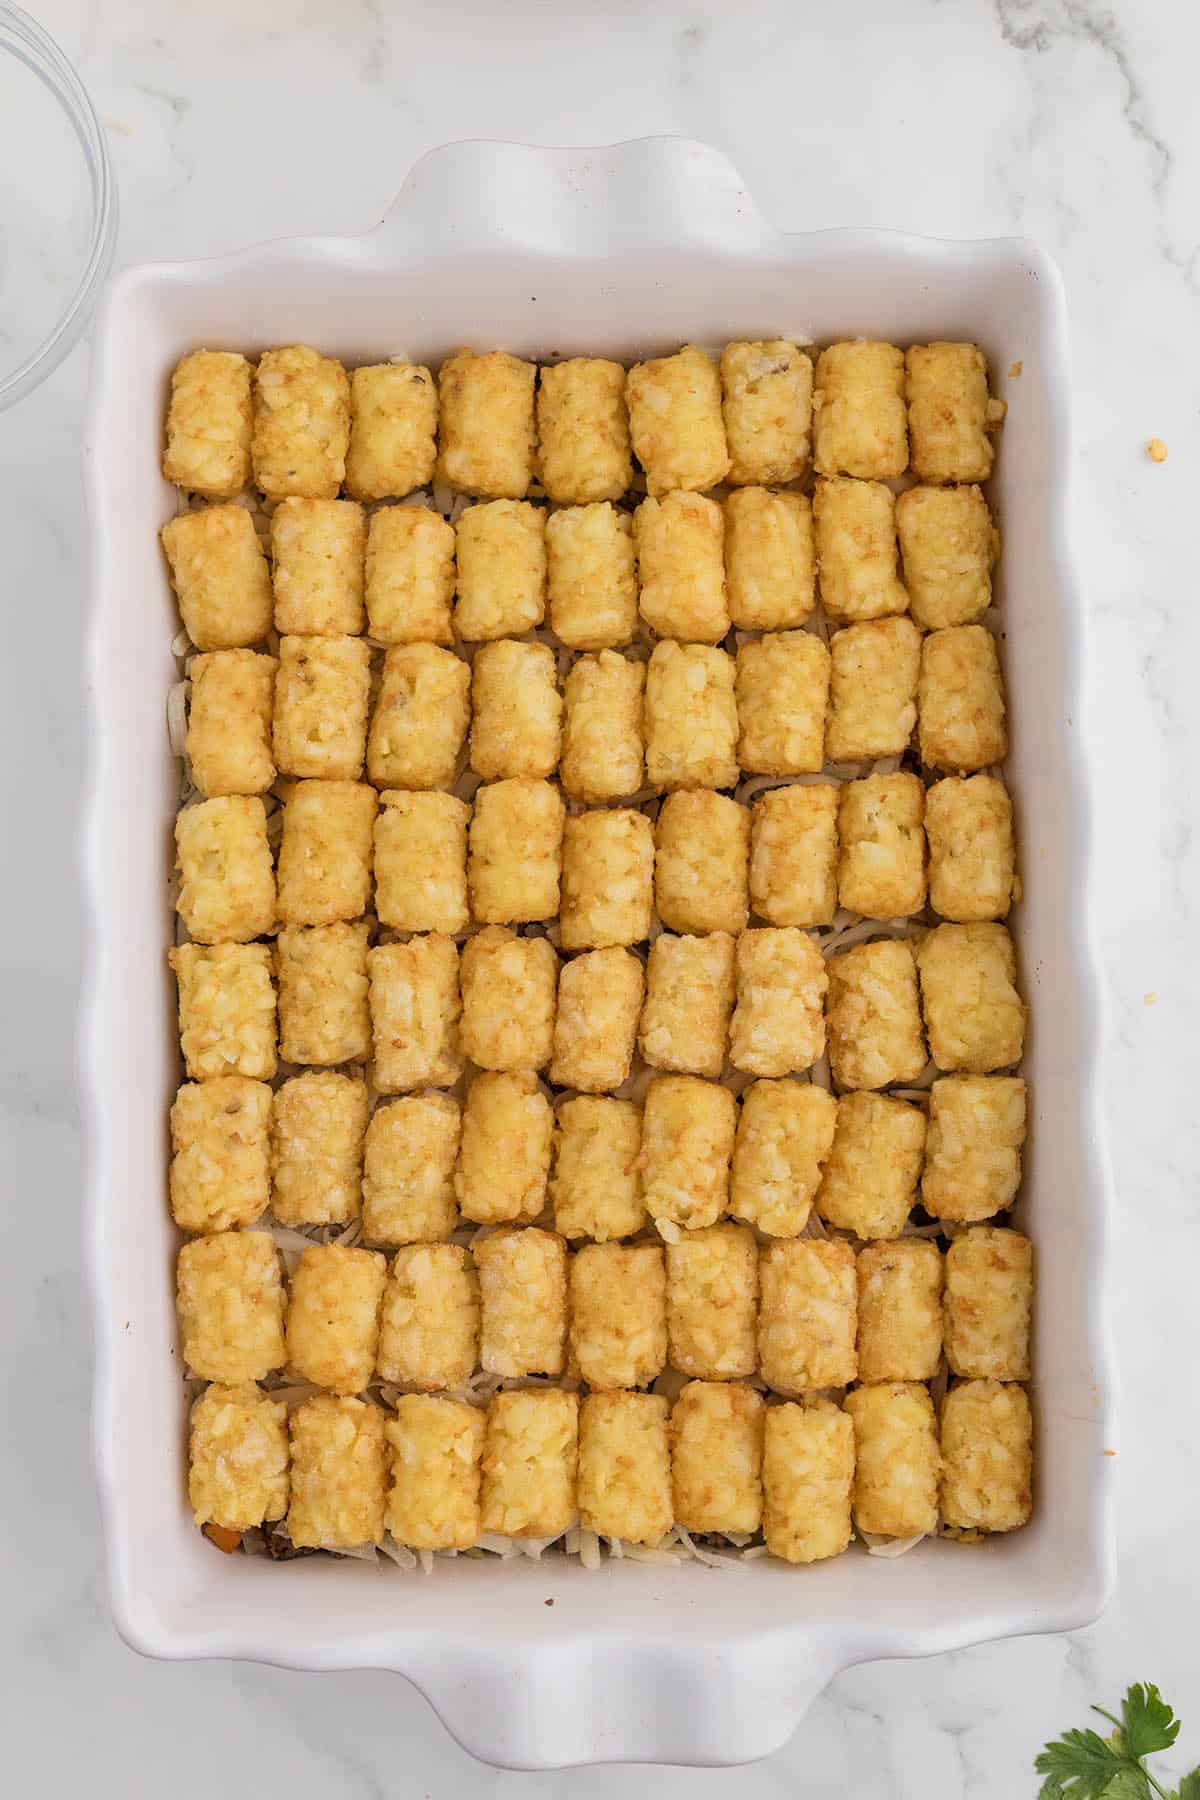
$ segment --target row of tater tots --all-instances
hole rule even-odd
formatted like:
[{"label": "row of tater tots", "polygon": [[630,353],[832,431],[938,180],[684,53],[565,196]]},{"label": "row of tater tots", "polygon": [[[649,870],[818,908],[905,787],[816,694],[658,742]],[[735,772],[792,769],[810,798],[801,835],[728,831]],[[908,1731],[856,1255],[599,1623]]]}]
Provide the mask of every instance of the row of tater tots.
[{"label": "row of tater tots", "polygon": [[1012,1530],[1027,1521],[1031,1505],[1032,1423],[1027,1395],[1021,1386],[986,1379],[964,1381],[947,1391],[938,1415],[926,1386],[902,1381],[860,1385],[840,1405],[822,1398],[768,1405],[760,1391],[734,1383],[689,1382],[672,1405],[658,1394],[622,1391],[517,1390],[498,1393],[485,1410],[447,1397],[403,1395],[393,1411],[353,1398],[319,1394],[292,1409],[250,1384],[211,1386],[192,1410],[190,1496],[196,1519],[238,1532],[284,1516],[293,1547],[339,1549],[392,1539],[418,1550],[468,1550],[487,1534],[553,1539],[575,1524],[604,1536],[653,1546],[676,1524],[688,1532],[732,1534],[739,1543],[762,1529],[768,1552],[795,1564],[811,1563],[845,1551],[853,1530],[903,1539],[945,1528],[967,1532]]},{"label": "row of tater tots", "polygon": [[763,1079],[750,1084],[739,1103],[728,1089],[688,1075],[652,1077],[643,1104],[607,1095],[577,1094],[554,1109],[531,1072],[482,1072],[473,1079],[464,1101],[438,1091],[405,1095],[370,1110],[366,1083],[357,1076],[310,1069],[274,1089],[238,1075],[180,1087],[172,1111],[171,1209],[185,1231],[208,1233],[254,1224],[267,1211],[289,1228],[360,1224],[367,1241],[388,1245],[445,1240],[464,1222],[481,1225],[535,1220],[552,1204],[556,1229],[567,1238],[606,1241],[632,1237],[653,1221],[665,1238],[706,1226],[729,1212],[774,1238],[803,1233],[812,1214],[865,1240],[898,1238],[918,1200],[932,1217],[959,1224],[989,1219],[1011,1206],[1019,1186],[1026,1117],[1025,1085],[1016,1076],[943,1076],[930,1087],[929,1113],[897,1095],[855,1090],[836,1098],[816,1083]]},{"label": "row of tater tots", "polygon": [[[246,942],[280,927],[292,931],[348,922],[372,909],[380,924],[395,931],[459,934],[468,927],[558,923],[558,942],[567,952],[641,943],[659,926],[689,934],[740,933],[753,915],[779,927],[828,928],[841,908],[875,921],[913,917],[927,905],[951,923],[993,922],[1006,916],[1017,889],[1011,805],[1004,782],[990,775],[942,780],[927,790],[916,775],[901,770],[846,782],[786,785],[761,793],[750,807],[707,789],[669,795],[654,821],[638,810],[617,808],[568,814],[561,795],[545,781],[518,776],[479,787],[471,802],[445,792],[374,789],[366,785],[308,780],[291,787],[283,806],[276,871],[266,804],[254,796],[224,796],[188,807],[177,817],[178,912],[193,941],[208,944]],[[659,962],[709,968],[722,987],[731,948],[672,945],[657,950]],[[546,956],[527,944],[503,960],[516,976],[520,959]]]},{"label": "row of tater tots", "polygon": [[[546,1065],[555,1085],[595,1094],[618,1090],[629,1076],[638,1033],[654,1067],[710,1067],[725,1056],[742,1074],[772,1079],[805,1072],[827,1052],[834,1081],[844,1092],[902,1086],[922,1080],[930,1057],[940,1071],[990,1076],[1021,1061],[1026,1011],[1017,989],[1013,941],[1000,923],[943,924],[919,936],[856,944],[825,959],[813,938],[796,928],[753,928],[731,942],[675,939],[650,952],[654,984],[647,997],[646,964],[621,945],[582,953],[561,964],[548,941],[488,930],[463,947],[436,932],[368,948],[363,929],[281,934],[278,963],[287,1038],[292,1007],[319,1009],[319,1031],[369,1028],[374,1088],[384,1095],[455,1086],[469,1056],[530,1074]],[[188,1076],[199,1084],[227,1074],[269,1081],[277,1070],[276,951],[269,944],[186,944],[169,953],[179,988],[180,1037]],[[719,1124],[721,1108],[734,1106],[731,1092],[685,1071],[669,1077],[688,1097],[688,1111]],[[340,964],[365,965],[365,993],[357,982],[321,998],[329,951]],[[531,1010],[505,1012],[511,1002]]]},{"label": "row of tater tots", "polygon": [[589,651],[627,646],[645,625],[660,637],[716,645],[731,629],[782,630],[804,626],[819,599],[832,622],[848,624],[907,614],[928,630],[973,623],[990,607],[997,536],[980,489],[916,487],[896,498],[886,484],[822,477],[814,495],[754,487],[734,490],[724,502],[680,490],[643,501],[632,515],[605,501],[548,512],[531,502],[498,500],[467,507],[454,525],[422,504],[385,506],[366,519],[360,502],[293,499],[281,502],[272,513],[270,562],[246,507],[215,504],[177,514],[162,531],[185,626],[199,650],[252,647],[272,629],[303,638],[367,635],[381,644],[487,642],[548,625],[567,648]]},{"label": "row of tater tots", "polygon": [[485,781],[544,780],[557,772],[570,797],[592,803],[632,797],[644,787],[732,789],[743,773],[783,778],[818,773],[830,763],[898,757],[907,752],[916,725],[919,754],[928,769],[972,773],[1003,761],[1008,748],[1003,684],[993,635],[981,626],[953,627],[921,637],[909,620],[870,621],[835,633],[830,645],[807,632],[773,633],[741,645],[734,656],[720,648],[663,641],[643,663],[609,651],[578,657],[561,686],[554,649],[546,644],[503,639],[480,647],[472,665],[452,651],[433,645],[398,646],[386,652],[373,709],[371,651],[364,639],[282,638],[278,658],[240,648],[194,657],[186,745],[197,789],[213,798],[266,792],[277,777],[358,781],[364,770],[375,787],[416,791],[452,787],[466,762]]},{"label": "row of tater tots", "polygon": [[166,478],[183,489],[214,498],[233,496],[251,480],[268,499],[336,497],[342,489],[361,502],[403,496],[434,481],[482,497],[523,499],[535,478],[558,504],[618,499],[633,484],[635,455],[650,493],[795,480],[812,460],[818,473],[887,481],[912,469],[921,481],[936,484],[982,481],[991,473],[993,432],[1004,406],[988,396],[986,361],[972,343],[939,342],[903,351],[882,341],[839,342],[812,358],[794,344],[778,340],[729,344],[718,362],[695,345],[631,368],[604,359],[578,358],[540,368],[503,351],[456,351],[438,373],[403,360],[346,370],[340,362],[302,344],[265,351],[255,367],[241,354],[200,350],[185,357],[174,372],[167,424]]},{"label": "row of tater tots", "polygon": [[385,1253],[336,1243],[304,1247],[285,1290],[276,1245],[264,1231],[237,1231],[196,1238],[179,1251],[177,1278],[184,1362],[194,1376],[226,1382],[260,1380],[285,1366],[295,1378],[341,1394],[361,1394],[374,1380],[431,1393],[463,1389],[477,1369],[503,1379],[570,1376],[596,1390],[648,1387],[670,1366],[677,1374],[719,1381],[760,1375],[771,1390],[794,1396],[866,1382],[933,1380],[944,1352],[953,1375],[1027,1381],[1033,1276],[1030,1240],[1006,1227],[972,1226],[955,1237],[944,1256],[934,1240],[913,1235],[854,1249],[845,1238],[797,1237],[759,1245],[749,1225],[727,1222],[683,1233],[672,1242],[590,1243],[570,1252],[563,1236],[532,1225],[479,1233],[471,1245],[421,1242]]}]

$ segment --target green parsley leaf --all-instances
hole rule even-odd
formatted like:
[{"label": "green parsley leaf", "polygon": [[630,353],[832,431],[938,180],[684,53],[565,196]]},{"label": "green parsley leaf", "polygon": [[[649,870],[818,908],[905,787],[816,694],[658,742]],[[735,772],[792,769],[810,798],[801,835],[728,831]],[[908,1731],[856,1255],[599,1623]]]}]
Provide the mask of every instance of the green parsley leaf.
[{"label": "green parsley leaf", "polygon": [[1151,1790],[1145,1773],[1129,1765],[1103,1790],[1103,1800],[1149,1800]]},{"label": "green parsley leaf", "polygon": [[1137,1759],[1170,1747],[1175,1743],[1181,1725],[1169,1704],[1164,1701],[1155,1685],[1138,1683],[1128,1689],[1122,1707],[1123,1747],[1127,1755]]},{"label": "green parsley leaf", "polygon": [[1039,1792],[1039,1800],[1200,1800],[1200,1767],[1184,1778],[1178,1793],[1169,1793],[1146,1767],[1143,1758],[1175,1745],[1181,1723],[1152,1683],[1131,1685],[1123,1700],[1120,1720],[1100,1706],[1091,1708],[1115,1728],[1106,1739],[1093,1730],[1072,1730],[1047,1745],[1036,1759],[1035,1769],[1046,1778]]},{"label": "green parsley leaf", "polygon": [[1093,1730],[1073,1730],[1048,1745],[1038,1756],[1035,1763],[1036,1772],[1052,1778],[1044,1784],[1039,1800],[1101,1800],[1109,1786],[1127,1763]]}]

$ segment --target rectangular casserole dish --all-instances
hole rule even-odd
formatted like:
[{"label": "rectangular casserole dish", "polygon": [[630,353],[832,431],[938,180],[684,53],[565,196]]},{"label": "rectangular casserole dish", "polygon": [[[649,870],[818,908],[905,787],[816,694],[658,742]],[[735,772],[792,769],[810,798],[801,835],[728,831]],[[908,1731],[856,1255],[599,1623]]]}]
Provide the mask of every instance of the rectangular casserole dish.
[{"label": "rectangular casserole dish", "polygon": [[[414,1680],[467,1749],[504,1766],[545,1767],[605,1760],[735,1764],[774,1750],[835,1671],[867,1658],[926,1654],[997,1636],[1080,1626],[1101,1610],[1111,1581],[1109,1379],[1101,1307],[1106,1204],[1096,1100],[1097,993],[1087,931],[1088,803],[1081,747],[1079,676],[1083,620],[1067,553],[1069,449],[1064,301],[1056,269],[1021,240],[951,244],[863,230],[781,235],[758,214],[731,165],[701,144],[664,138],[589,151],[466,142],[419,162],[382,225],[362,239],[285,241],[210,262],[136,267],[114,281],[99,325],[85,459],[93,538],[89,687],[93,752],[86,839],[89,947],[81,1057],[91,1156],[86,1230],[97,1345],[95,1444],[116,1624],[133,1647],[161,1657],[245,1657],[303,1669],[384,1667]],[[1040,1277],[1035,1332],[1038,1473],[1035,1518],[1027,1529],[974,1550],[932,1542],[893,1562],[853,1554],[800,1571],[760,1560],[728,1571],[609,1562],[594,1574],[561,1560],[459,1563],[427,1580],[322,1557],[288,1565],[216,1555],[190,1522],[181,1475],[185,1412],[173,1303],[174,1231],[165,1205],[166,1115],[177,1080],[168,870],[178,779],[163,720],[177,623],[156,534],[175,502],[158,469],[168,373],[186,348],[310,342],[353,363],[401,352],[433,364],[460,344],[632,358],[694,341],[783,336],[821,341],[860,333],[905,343],[963,337],[980,342],[1009,406],[992,492],[1004,536],[999,581],[1014,746],[1008,769],[1017,809],[1025,897],[1013,922],[1032,1016],[1030,1145],[1018,1218],[1036,1237]]]}]

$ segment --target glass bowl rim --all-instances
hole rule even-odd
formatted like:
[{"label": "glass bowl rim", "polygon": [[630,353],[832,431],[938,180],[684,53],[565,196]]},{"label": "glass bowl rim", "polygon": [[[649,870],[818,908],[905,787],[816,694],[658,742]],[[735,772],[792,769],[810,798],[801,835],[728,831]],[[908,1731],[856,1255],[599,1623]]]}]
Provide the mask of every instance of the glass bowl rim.
[{"label": "glass bowl rim", "polygon": [[83,266],[67,304],[44,339],[10,371],[0,374],[0,412],[22,399],[57,367],[85,330],[112,262],[117,228],[117,200],[115,178],[106,138],[87,92],[63,50],[35,19],[8,0],[0,0],[0,53],[14,56],[49,90],[67,118],[82,152],[91,191],[91,234]]}]

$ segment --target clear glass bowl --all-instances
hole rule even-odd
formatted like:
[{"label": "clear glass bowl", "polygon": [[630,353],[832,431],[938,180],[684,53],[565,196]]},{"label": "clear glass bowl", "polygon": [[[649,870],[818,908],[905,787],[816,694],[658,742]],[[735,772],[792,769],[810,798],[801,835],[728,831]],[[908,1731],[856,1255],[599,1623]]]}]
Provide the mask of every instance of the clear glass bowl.
[{"label": "clear glass bowl", "polygon": [[116,188],[105,136],[86,91],[63,52],[37,22],[18,7],[0,0],[0,411],[21,399],[48,376],[84,333],[111,263],[117,228]]}]

